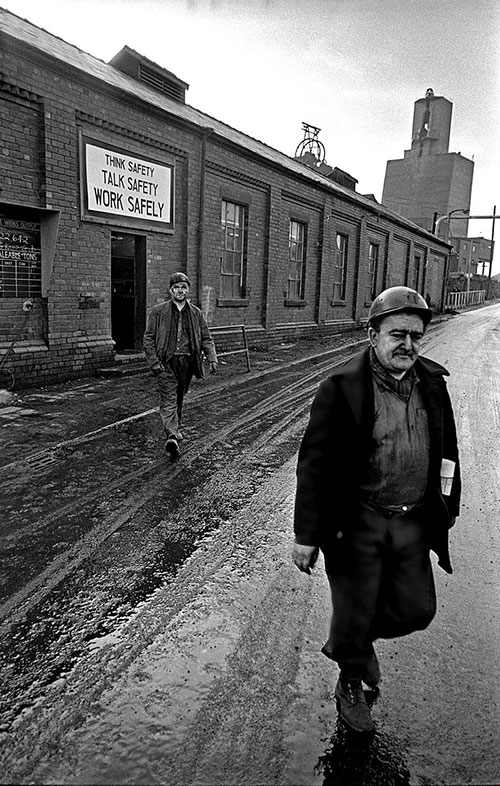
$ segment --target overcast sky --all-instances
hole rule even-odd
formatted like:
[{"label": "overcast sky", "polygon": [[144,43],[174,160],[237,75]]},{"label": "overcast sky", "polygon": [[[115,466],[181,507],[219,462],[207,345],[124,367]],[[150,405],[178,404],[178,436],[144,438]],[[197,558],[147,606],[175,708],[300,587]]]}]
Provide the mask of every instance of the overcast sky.
[{"label": "overcast sky", "polygon": [[[454,103],[449,152],[460,152],[475,162],[470,215],[490,215],[495,204],[500,213],[500,0],[0,0],[0,5],[99,58],[107,62],[126,44],[189,83],[187,103],[291,156],[302,138],[302,121],[318,126],[329,164],[344,169],[358,179],[358,191],[381,198],[387,159],[399,159],[410,146],[414,103],[429,87]],[[470,221],[469,234],[491,238],[492,221]],[[500,255],[497,251],[493,273],[500,272]],[[495,237],[500,242],[500,221]]]}]

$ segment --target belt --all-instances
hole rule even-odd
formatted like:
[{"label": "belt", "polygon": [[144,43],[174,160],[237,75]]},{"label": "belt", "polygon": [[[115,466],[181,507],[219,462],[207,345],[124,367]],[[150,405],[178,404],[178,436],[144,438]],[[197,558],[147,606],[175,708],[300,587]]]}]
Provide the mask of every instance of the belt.
[{"label": "belt", "polygon": [[380,506],[367,502],[361,502],[362,506],[382,516],[389,518],[404,516],[419,508],[420,503],[406,504],[395,506]]}]

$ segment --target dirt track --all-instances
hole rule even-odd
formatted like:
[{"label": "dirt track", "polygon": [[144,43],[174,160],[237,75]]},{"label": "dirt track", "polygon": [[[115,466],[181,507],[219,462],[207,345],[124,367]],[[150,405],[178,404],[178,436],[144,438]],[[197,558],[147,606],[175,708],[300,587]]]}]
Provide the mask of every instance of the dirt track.
[{"label": "dirt track", "polygon": [[[491,306],[436,327],[428,336],[423,352],[448,366],[466,479],[463,511],[451,540],[455,574],[450,578],[437,569],[439,617],[428,631],[394,642],[379,643],[384,678],[381,696],[373,711],[378,731],[371,745],[359,748],[337,723],[332,696],[336,670],[319,652],[328,625],[328,592],[321,566],[308,578],[296,571],[289,558],[295,455],[312,394],[327,369],[318,365],[284,369],[282,378],[218,389],[191,400],[185,452],[177,464],[159,458],[156,412],[78,443],[77,450],[48,464],[28,481],[14,464],[8,469],[13,513],[16,499],[23,501],[12,520],[13,559],[18,559],[3,611],[3,675],[10,690],[4,712],[4,770],[13,782],[251,785],[272,784],[447,784],[495,783],[500,779],[497,660],[499,623],[497,571],[500,548],[497,526],[500,489],[498,441],[491,438],[500,425],[500,381],[497,361],[500,306]],[[26,584],[19,579],[20,567],[29,570],[30,554],[38,555],[37,568]]]}]

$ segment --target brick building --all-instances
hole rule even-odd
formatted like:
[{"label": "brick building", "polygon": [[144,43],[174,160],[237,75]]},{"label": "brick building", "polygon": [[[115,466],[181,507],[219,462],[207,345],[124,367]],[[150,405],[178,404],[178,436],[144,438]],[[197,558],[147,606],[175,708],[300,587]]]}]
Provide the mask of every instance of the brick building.
[{"label": "brick building", "polygon": [[[372,297],[385,286],[406,283],[417,288],[437,309],[442,306],[449,245],[370,198],[216,120],[184,103],[187,83],[127,47],[107,64],[0,8],[0,353],[16,338],[15,353],[8,360],[20,387],[93,374],[99,366],[113,363],[117,352],[140,350],[148,308],[165,299],[171,272],[184,269],[192,280],[192,296],[214,326],[246,325],[250,345],[265,344],[306,335],[323,335],[364,323]],[[219,349],[226,349],[230,335],[222,331],[216,335]],[[22,311],[27,298],[35,304],[31,312]]]},{"label": "brick building", "polygon": [[478,236],[480,237],[454,237],[450,239],[453,249],[451,254],[450,267],[449,271],[451,274],[456,273],[463,273],[467,275],[487,275],[490,267],[492,256],[492,244],[494,248],[494,241]]}]

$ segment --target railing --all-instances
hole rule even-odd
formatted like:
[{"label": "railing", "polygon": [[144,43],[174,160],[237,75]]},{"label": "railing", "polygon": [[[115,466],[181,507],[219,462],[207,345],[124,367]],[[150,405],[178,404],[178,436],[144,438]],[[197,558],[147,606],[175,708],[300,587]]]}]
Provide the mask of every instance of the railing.
[{"label": "railing", "polygon": [[485,298],[486,290],[476,290],[468,292],[464,291],[448,293],[446,301],[446,308],[457,310],[463,308],[474,305],[478,305],[485,302]]},{"label": "railing", "polygon": [[246,357],[247,369],[249,372],[251,369],[249,352],[246,334],[244,325],[232,325],[228,326],[211,326],[209,331],[213,334],[220,333],[233,333],[241,330],[242,336],[243,347],[239,349],[231,350],[223,352],[216,352],[219,358],[224,356],[243,353]]}]

